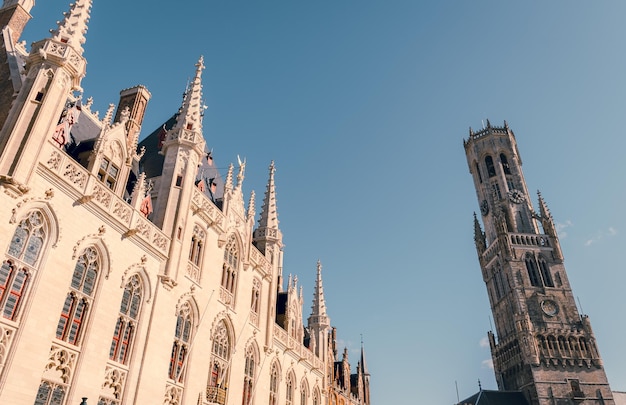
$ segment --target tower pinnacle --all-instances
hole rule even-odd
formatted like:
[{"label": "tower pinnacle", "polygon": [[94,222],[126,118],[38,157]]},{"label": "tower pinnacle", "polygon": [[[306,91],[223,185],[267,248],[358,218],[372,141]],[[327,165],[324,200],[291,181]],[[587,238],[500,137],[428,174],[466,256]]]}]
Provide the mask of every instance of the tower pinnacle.
[{"label": "tower pinnacle", "polygon": [[277,210],[275,184],[274,178],[275,170],[274,161],[272,161],[269,167],[269,177],[261,211],[258,228],[254,231],[254,240],[261,251],[264,251],[267,243],[272,242],[282,243],[282,235],[278,225],[279,225]]},{"label": "tower pinnacle", "polygon": [[326,311],[326,306],[324,296],[322,281],[321,273],[322,267],[321,263],[318,259],[317,266],[317,274],[315,286],[313,303],[312,308],[312,312],[311,316],[314,317],[324,318],[328,319]]},{"label": "tower pinnacle", "polygon": [[61,22],[57,22],[58,28],[55,30],[51,30],[52,38],[60,42],[73,46],[77,53],[82,56],[83,52],[82,44],[85,44],[85,34],[87,31],[90,14],[90,10],[92,6],[92,0],[79,0],[71,4],[69,12],[64,13],[65,18]]},{"label": "tower pinnacle", "polygon": [[196,64],[196,71],[195,76],[188,89],[186,89],[179,115],[175,124],[173,130],[177,130],[181,129],[186,130],[191,130],[199,132],[202,130],[202,118],[204,107],[202,100],[202,82],[201,80],[202,72],[205,67],[203,57],[201,56]]}]

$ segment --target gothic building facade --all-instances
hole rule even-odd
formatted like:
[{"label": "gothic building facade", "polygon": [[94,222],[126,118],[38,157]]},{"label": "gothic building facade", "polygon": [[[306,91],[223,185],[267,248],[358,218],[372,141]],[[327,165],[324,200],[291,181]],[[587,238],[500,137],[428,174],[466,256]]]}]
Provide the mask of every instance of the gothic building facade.
[{"label": "gothic building facade", "polygon": [[514,134],[505,121],[502,127],[492,126],[487,120],[487,127],[475,132],[470,129],[469,138],[464,141],[465,152],[477,195],[484,232],[476,213],[474,217],[474,238],[484,281],[486,285],[496,330],[488,333],[498,388],[502,391],[521,391],[531,405],[582,404],[615,404],[589,318],[578,311],[563,261],[563,257],[554,220],[542,196],[538,196],[538,211],[533,208],[522,170],[522,163]]},{"label": "gothic building facade", "polygon": [[195,75],[185,92],[180,108],[162,127],[138,142],[144,113],[151,95],[143,85],[123,90],[117,108],[112,104],[102,119],[91,109],[92,99],[83,100],[80,87],[86,65],[83,50],[92,0],[76,0],[49,37],[34,43],[29,51],[19,40],[35,0],[4,0],[0,10],[3,48],[0,55],[0,312],[0,404],[73,405],[87,397],[90,404],[106,405],[123,404],[207,405],[211,404],[370,405],[370,379],[363,351],[357,367],[352,372],[345,352],[341,360],[337,359],[336,334],[327,313],[322,283],[321,264],[317,265],[312,311],[305,323],[303,311],[304,298],[296,277],[283,280],[283,243],[277,215],[274,162],[270,163],[267,186],[257,222],[255,192],[244,198],[245,160],[221,177],[202,133],[202,57],[196,65]]}]

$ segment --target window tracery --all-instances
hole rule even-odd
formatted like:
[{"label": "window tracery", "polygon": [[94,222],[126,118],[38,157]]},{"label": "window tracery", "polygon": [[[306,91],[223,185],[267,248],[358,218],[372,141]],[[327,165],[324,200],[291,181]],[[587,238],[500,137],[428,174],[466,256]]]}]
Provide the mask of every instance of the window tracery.
[{"label": "window tracery", "polygon": [[111,360],[127,365],[129,354],[136,332],[138,320],[141,308],[141,303],[143,295],[143,290],[141,281],[138,275],[133,275],[125,286],[123,294],[118,318],[112,339],[109,356]]},{"label": "window tracery", "polygon": [[188,352],[192,337],[192,329],[194,320],[193,313],[190,303],[187,301],[181,305],[177,315],[177,320],[175,330],[174,342],[173,343],[168,374],[169,378],[179,383],[183,381]]},{"label": "window tracery", "polygon": [[95,289],[100,268],[99,257],[98,253],[94,247],[88,247],[82,252],[77,261],[72,278],[69,291],[62,310],[57,327],[56,338],[62,340],[74,345],[78,345],[80,339],[83,326],[87,318],[91,303],[93,301]]}]

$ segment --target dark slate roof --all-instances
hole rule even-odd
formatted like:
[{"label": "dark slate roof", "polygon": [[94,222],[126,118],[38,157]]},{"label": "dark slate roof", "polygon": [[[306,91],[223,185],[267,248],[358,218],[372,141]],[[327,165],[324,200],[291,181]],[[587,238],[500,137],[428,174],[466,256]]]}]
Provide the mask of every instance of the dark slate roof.
[{"label": "dark slate roof", "polygon": [[476,394],[458,403],[458,405],[530,405],[521,391],[503,391],[481,390]]}]

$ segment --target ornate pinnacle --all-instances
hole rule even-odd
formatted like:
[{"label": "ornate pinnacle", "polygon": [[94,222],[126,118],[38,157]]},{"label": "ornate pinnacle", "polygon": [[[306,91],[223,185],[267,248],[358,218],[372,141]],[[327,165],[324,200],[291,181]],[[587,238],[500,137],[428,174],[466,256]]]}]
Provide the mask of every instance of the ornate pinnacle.
[{"label": "ornate pinnacle", "polygon": [[74,47],[77,53],[82,56],[84,51],[81,45],[85,43],[85,34],[87,31],[87,23],[89,22],[90,10],[92,6],[92,0],[77,0],[76,3],[71,4],[69,12],[64,13],[65,18],[60,22],[57,23],[58,27],[56,30],[51,30],[52,38],[58,41],[66,43]]},{"label": "ornate pinnacle", "polygon": [[197,131],[198,132],[202,130],[202,118],[204,106],[202,99],[202,84],[201,77],[203,69],[205,68],[202,55],[196,64],[196,73],[193,80],[185,92],[177,120],[173,130],[177,130],[181,129]]},{"label": "ornate pinnacle", "polygon": [[233,171],[234,167],[232,163],[229,166],[226,178],[225,185],[225,191],[231,191],[233,187]]},{"label": "ornate pinnacle", "polygon": [[252,220],[253,221],[254,220],[255,212],[255,193],[256,192],[252,191],[250,197],[248,205],[247,219],[248,221]]}]

